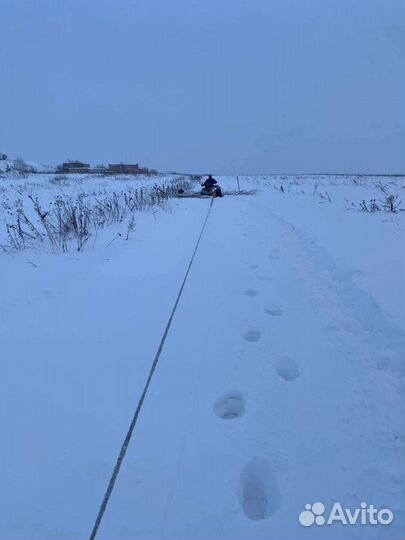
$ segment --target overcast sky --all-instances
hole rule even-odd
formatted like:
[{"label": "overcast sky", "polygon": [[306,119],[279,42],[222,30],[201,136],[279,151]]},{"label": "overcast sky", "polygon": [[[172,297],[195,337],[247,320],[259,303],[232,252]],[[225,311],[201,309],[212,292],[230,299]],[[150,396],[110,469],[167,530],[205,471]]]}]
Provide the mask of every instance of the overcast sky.
[{"label": "overcast sky", "polygon": [[8,0],[0,0],[0,151],[45,163],[57,163],[70,157],[90,162],[136,162],[162,170],[223,173],[332,172],[405,173],[405,0]]}]

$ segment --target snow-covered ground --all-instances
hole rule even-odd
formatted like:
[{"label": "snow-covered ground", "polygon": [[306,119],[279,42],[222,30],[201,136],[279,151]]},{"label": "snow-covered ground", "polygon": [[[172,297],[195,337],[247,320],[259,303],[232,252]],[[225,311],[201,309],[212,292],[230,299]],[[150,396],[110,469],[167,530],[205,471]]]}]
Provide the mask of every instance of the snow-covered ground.
[{"label": "snow-covered ground", "polygon": [[55,167],[40,164],[30,161],[25,161],[20,158],[15,159],[17,160],[9,159],[0,159],[0,174],[4,174],[15,175],[15,169],[21,168],[21,165],[28,170],[31,170],[37,173],[52,173],[55,169]]},{"label": "snow-covered ground", "polygon": [[[240,188],[256,193],[215,199],[146,398],[96,538],[101,540],[190,539],[230,540],[275,539],[400,539],[405,537],[405,327],[405,211],[389,212],[382,208],[390,194],[405,200],[405,178],[361,177],[272,177],[239,177]],[[124,240],[125,222],[110,224],[80,250],[54,254],[46,243],[17,252],[0,252],[0,359],[1,463],[0,540],[77,540],[89,537],[122,445],[209,209],[210,199],[172,199],[148,212],[136,212],[136,230]],[[0,179],[0,244],[7,243],[3,225],[12,218],[13,201],[29,192],[47,204],[57,194],[113,192],[128,182],[142,182],[146,189],[152,180],[70,179],[56,186],[49,176],[37,175],[24,180]],[[307,503],[323,502],[326,516],[334,501],[354,511],[362,502],[394,512],[392,525],[300,525],[298,518]],[[226,191],[238,190],[236,178],[219,178]],[[363,199],[369,209],[373,199],[382,211],[361,212]],[[176,178],[162,177],[159,182],[173,182]]]}]

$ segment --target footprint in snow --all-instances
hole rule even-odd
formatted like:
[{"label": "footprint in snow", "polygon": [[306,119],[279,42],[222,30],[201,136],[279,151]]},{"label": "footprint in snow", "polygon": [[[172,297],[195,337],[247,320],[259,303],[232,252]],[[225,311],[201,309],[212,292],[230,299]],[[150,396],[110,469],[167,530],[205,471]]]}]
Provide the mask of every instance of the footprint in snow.
[{"label": "footprint in snow", "polygon": [[250,297],[255,297],[259,295],[259,292],[257,290],[253,289],[247,289],[245,292],[246,295]]},{"label": "footprint in snow", "polygon": [[251,342],[258,342],[261,337],[261,331],[257,329],[248,329],[243,335],[243,337],[246,341]]},{"label": "footprint in snow", "polygon": [[271,281],[272,279],[271,277],[266,275],[259,274],[255,276],[257,277],[256,278],[261,281]]},{"label": "footprint in snow", "polygon": [[284,313],[281,307],[280,307],[276,304],[269,304],[264,307],[264,311],[267,315],[274,316],[280,316]]},{"label": "footprint in snow", "polygon": [[383,371],[389,371],[391,363],[389,357],[387,356],[382,356],[377,360],[377,364],[376,365],[378,370]]},{"label": "footprint in snow", "polygon": [[250,270],[254,270],[259,268],[259,265],[257,264],[251,264],[249,267]]},{"label": "footprint in snow", "polygon": [[54,298],[55,296],[54,291],[53,291],[49,289],[45,289],[42,291],[42,295],[49,298]]},{"label": "footprint in snow", "polygon": [[246,517],[251,520],[256,521],[266,519],[275,514],[281,504],[282,497],[273,468],[266,460],[255,457],[244,466],[240,476],[239,495],[240,505]]},{"label": "footprint in snow", "polygon": [[214,405],[214,411],[217,416],[222,419],[233,419],[241,417],[245,413],[244,400],[241,392],[230,392],[224,395],[217,400]]},{"label": "footprint in snow", "polygon": [[276,361],[276,371],[279,376],[283,379],[288,382],[292,382],[298,378],[300,374],[300,370],[297,362],[293,358],[286,356],[280,356]]},{"label": "footprint in snow", "polygon": [[390,354],[386,354],[380,355],[377,359],[376,366],[379,371],[387,372],[400,379],[403,379],[405,376],[405,368],[402,355],[398,353],[392,353]]},{"label": "footprint in snow", "polygon": [[268,259],[273,260],[279,258],[280,250],[278,249],[273,249],[269,255],[268,254]]}]

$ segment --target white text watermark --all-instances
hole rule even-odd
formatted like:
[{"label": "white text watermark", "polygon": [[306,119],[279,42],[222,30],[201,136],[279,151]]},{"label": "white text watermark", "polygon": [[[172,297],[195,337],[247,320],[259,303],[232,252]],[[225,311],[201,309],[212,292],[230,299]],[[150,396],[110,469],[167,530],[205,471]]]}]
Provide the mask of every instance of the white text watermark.
[{"label": "white text watermark", "polygon": [[358,508],[351,509],[349,508],[343,508],[339,502],[335,502],[328,513],[325,506],[322,502],[316,502],[312,504],[305,504],[305,509],[300,513],[298,518],[301,525],[305,527],[315,526],[331,525],[338,523],[342,525],[387,525],[391,524],[394,518],[393,512],[387,508],[378,509],[372,504],[368,505],[366,502],[362,502]]}]

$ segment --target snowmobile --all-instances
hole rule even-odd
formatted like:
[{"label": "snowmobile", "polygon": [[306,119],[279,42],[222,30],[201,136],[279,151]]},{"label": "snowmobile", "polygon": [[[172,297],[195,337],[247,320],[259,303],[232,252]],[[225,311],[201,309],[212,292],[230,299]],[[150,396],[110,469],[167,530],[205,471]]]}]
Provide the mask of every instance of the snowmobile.
[{"label": "snowmobile", "polygon": [[211,198],[219,197],[223,197],[224,193],[222,189],[216,181],[212,182],[206,181],[203,183],[199,182],[201,187],[200,191],[186,191],[183,189],[179,189],[177,193],[177,197],[194,198],[200,198],[213,197]]},{"label": "snowmobile", "polygon": [[222,197],[223,197],[223,192],[219,184],[214,184],[216,185],[208,186],[203,186],[200,193],[201,196]]}]

